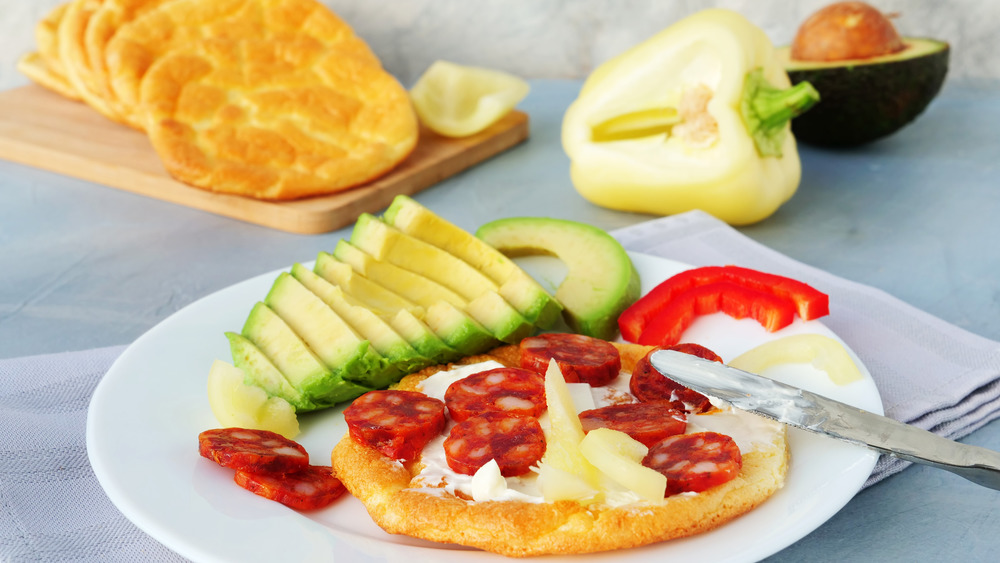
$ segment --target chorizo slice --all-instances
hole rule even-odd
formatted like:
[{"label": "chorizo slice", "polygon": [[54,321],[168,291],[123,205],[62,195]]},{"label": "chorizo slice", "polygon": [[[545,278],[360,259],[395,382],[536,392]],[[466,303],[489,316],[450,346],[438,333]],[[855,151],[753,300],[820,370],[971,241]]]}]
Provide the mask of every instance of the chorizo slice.
[{"label": "chorizo slice", "polygon": [[530,416],[489,412],[467,419],[455,425],[444,442],[445,455],[449,467],[458,473],[473,475],[478,469],[495,458],[503,477],[528,474],[530,466],[536,463],[545,453],[545,437],[537,419]]},{"label": "chorizo slice", "polygon": [[520,367],[544,375],[551,359],[555,359],[567,383],[587,383],[594,387],[604,386],[617,378],[621,369],[621,360],[618,350],[609,342],[584,335],[563,333],[547,333],[523,339],[520,344]]},{"label": "chorizo slice", "polygon": [[276,475],[237,471],[234,478],[235,482],[242,487],[260,496],[273,500],[297,510],[304,511],[322,508],[330,504],[344,494],[346,489],[339,479],[334,476],[332,466],[309,466],[296,472],[280,476]]},{"label": "chorizo slice", "polygon": [[695,343],[680,343],[668,348],[669,350],[676,351],[688,354],[710,361],[724,363],[721,357],[713,351],[706,347]]},{"label": "chorizo slice", "polygon": [[[657,348],[651,351],[637,362],[632,374],[629,386],[631,393],[643,402],[658,401],[680,401],[685,404],[689,413],[695,414],[709,411],[713,408],[709,399],[705,395],[684,386],[664,376],[653,367],[649,359],[651,354],[661,348]],[[712,351],[701,345],[690,343],[682,343],[667,349],[690,354],[711,361],[716,361],[722,363],[722,359]]]},{"label": "chorizo slice", "polygon": [[459,422],[485,412],[503,412],[537,417],[546,409],[544,379],[535,372],[518,368],[496,368],[474,374],[452,383],[445,392],[444,398],[449,414],[454,421]]},{"label": "chorizo slice", "polygon": [[656,401],[613,405],[582,411],[579,416],[584,432],[589,432],[597,428],[607,428],[623,432],[638,441],[649,447],[668,437],[685,432],[687,425],[687,418],[684,405],[678,402]]},{"label": "chorizo slice", "polygon": [[367,392],[356,399],[344,411],[344,417],[351,437],[359,443],[374,448],[393,460],[413,460],[429,441],[442,432],[446,423],[444,402],[416,391],[389,390]]},{"label": "chorizo slice", "polygon": [[644,466],[654,469],[667,477],[666,497],[683,492],[700,492],[729,481],[738,475],[742,467],[742,457],[738,446],[731,437],[713,431],[671,436],[652,446],[642,462]]},{"label": "chorizo slice", "polygon": [[301,470],[309,465],[309,456],[303,446],[277,433],[265,430],[235,428],[207,429],[199,434],[199,454],[225,467],[237,470],[258,473],[285,474]]}]

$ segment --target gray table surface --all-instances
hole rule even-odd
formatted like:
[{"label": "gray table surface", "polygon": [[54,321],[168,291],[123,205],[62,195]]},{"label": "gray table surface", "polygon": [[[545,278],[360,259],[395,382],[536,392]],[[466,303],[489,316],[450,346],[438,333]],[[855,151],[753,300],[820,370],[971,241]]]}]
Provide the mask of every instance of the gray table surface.
[{"label": "gray table surface", "polygon": [[[800,145],[804,179],[796,195],[770,219],[739,230],[754,239],[796,259],[845,278],[878,287],[919,308],[981,336],[1000,339],[1000,84],[948,84],[922,117],[894,136],[856,150],[830,151]],[[0,160],[0,358],[14,357],[129,343],[169,315],[200,297],[255,275],[314,258],[350,233],[346,230],[310,236],[288,234]],[[984,489],[948,473],[922,467],[913,467],[859,493],[844,509],[810,535],[772,557],[769,561],[994,561],[1000,549],[1000,492]],[[561,116],[580,88],[577,81],[534,81],[532,92],[520,107],[531,115],[531,140],[506,153],[419,194],[417,200],[468,230],[497,217],[541,214],[587,222],[611,231],[651,217],[596,208],[577,195],[568,179],[568,161],[559,144]],[[970,435],[963,441],[1000,451],[999,420]]]}]

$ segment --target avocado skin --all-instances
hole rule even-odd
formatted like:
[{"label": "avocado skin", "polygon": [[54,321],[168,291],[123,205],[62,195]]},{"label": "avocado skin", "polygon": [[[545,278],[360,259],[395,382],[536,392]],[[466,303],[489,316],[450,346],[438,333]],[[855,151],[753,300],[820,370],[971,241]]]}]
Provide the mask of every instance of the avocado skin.
[{"label": "avocado skin", "polygon": [[808,111],[792,120],[792,131],[797,139],[813,145],[829,147],[849,147],[861,145],[892,134],[907,125],[923,112],[940,90],[947,74],[950,47],[947,43],[940,42],[941,49],[914,57],[868,64],[852,65],[850,60],[836,67],[788,69],[788,74],[792,84],[809,81],[820,94],[820,101]]}]

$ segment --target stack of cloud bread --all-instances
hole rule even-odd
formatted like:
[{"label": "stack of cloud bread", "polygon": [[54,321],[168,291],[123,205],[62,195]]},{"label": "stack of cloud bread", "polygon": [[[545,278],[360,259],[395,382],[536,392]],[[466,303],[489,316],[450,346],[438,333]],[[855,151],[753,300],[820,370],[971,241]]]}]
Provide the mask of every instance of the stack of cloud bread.
[{"label": "stack of cloud bread", "polygon": [[146,132],[169,173],[178,180],[206,190],[271,200],[285,200],[332,193],[366,183],[386,173],[408,156],[417,143],[418,124],[405,89],[381,67],[380,61],[346,23],[316,0],[72,0],[55,8],[36,27],[37,52],[22,56],[18,67],[35,82],[71,99],[81,100],[108,118]]}]

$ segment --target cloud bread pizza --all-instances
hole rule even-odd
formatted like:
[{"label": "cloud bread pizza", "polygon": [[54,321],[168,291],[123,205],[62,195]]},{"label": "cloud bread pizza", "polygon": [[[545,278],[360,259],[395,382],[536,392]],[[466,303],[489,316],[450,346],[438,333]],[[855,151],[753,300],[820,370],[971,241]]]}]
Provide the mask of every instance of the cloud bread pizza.
[{"label": "cloud bread pizza", "polygon": [[[709,401],[657,374],[648,361],[652,347],[606,342],[578,335],[556,334],[526,338],[519,346],[507,346],[445,366],[436,366],[408,376],[392,389],[364,394],[343,412],[350,432],[332,449],[332,464],[339,478],[383,530],[438,542],[462,544],[509,556],[585,553],[640,546],[708,531],[753,509],[783,485],[788,457],[784,426]],[[683,345],[679,350],[718,360],[711,351],[695,345]]]}]

